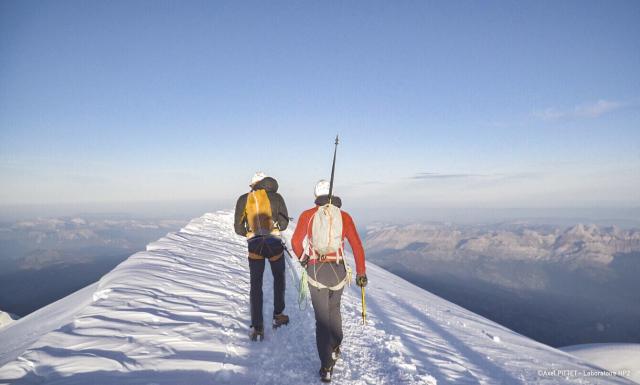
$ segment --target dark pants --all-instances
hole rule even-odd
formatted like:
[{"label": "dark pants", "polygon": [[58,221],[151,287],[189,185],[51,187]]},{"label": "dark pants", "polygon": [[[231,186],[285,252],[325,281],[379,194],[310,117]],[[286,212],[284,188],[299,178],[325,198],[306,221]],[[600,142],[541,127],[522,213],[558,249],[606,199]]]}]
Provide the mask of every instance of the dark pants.
[{"label": "dark pants", "polygon": [[[265,268],[265,259],[253,259],[249,258],[250,277],[251,285],[250,292],[251,324],[252,327],[263,326],[263,293],[262,289],[263,281],[263,275]],[[274,315],[282,313],[285,307],[285,302],[284,298],[285,292],[285,262],[283,255],[277,261],[269,261],[274,283],[273,287],[274,291]]]},{"label": "dark pants", "polygon": [[[316,340],[318,352],[322,367],[329,368],[333,363],[331,356],[332,350],[341,344],[343,338],[341,312],[340,308],[343,289],[334,291],[327,289],[319,289],[309,284],[309,288],[316,320]],[[346,275],[346,269],[343,264],[327,263],[319,263],[315,265],[308,264],[307,269],[307,274],[313,279],[327,286],[334,286],[343,280]]]}]

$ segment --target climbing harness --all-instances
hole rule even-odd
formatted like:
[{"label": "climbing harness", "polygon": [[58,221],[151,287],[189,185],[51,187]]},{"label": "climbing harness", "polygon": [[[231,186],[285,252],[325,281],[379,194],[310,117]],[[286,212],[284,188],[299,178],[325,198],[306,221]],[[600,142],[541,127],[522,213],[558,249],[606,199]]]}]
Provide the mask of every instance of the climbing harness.
[{"label": "climbing harness", "polygon": [[344,279],[340,280],[336,285],[330,286],[325,285],[322,283],[317,281],[317,271],[323,267],[328,264],[333,271],[335,276],[339,281],[339,277],[332,263],[322,263],[318,269],[316,270],[317,263],[313,265],[314,271],[314,278],[306,277],[310,285],[315,287],[319,290],[324,289],[328,289],[334,291],[340,290],[346,285],[350,285],[352,278],[352,270],[344,258],[341,258],[342,264],[343,262],[345,266],[346,272]]}]

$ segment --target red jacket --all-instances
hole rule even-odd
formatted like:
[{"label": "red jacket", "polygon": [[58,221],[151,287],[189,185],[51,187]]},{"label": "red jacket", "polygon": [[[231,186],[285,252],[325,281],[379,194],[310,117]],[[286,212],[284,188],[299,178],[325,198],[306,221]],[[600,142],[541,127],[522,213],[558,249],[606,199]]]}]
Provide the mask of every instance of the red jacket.
[{"label": "red jacket", "polygon": [[[352,218],[347,212],[341,210],[343,226],[342,239],[343,237],[343,248],[345,238],[348,240],[353,252],[356,265],[356,271],[357,275],[364,275],[366,270],[365,267],[365,256],[361,241]],[[311,231],[310,221],[312,220],[313,216],[318,210],[318,206],[303,212],[298,220],[291,242],[293,250],[296,255],[299,259],[303,256],[304,251],[303,242],[306,237],[311,237],[310,232],[308,235],[307,231]],[[315,263],[315,260],[311,260],[310,263]]]}]

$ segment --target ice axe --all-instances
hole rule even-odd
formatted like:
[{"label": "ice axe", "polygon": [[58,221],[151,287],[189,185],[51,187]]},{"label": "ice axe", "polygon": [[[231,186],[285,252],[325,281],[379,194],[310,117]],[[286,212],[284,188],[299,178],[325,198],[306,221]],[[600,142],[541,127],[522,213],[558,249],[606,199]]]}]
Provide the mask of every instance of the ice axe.
[{"label": "ice axe", "polygon": [[333,187],[334,181],[335,167],[336,161],[337,147],[339,143],[339,138],[337,134],[335,140],[335,145],[333,157],[332,167],[330,181],[329,198],[329,202],[331,205],[333,194]]},{"label": "ice axe", "polygon": [[362,324],[365,325],[366,325],[366,307],[365,292],[365,288],[363,285],[361,288],[362,309]]}]

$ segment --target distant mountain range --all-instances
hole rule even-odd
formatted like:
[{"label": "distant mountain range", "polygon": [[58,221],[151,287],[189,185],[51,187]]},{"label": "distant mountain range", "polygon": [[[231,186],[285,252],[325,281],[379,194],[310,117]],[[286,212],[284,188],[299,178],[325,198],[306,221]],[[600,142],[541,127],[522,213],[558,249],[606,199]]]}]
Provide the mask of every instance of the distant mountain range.
[{"label": "distant mountain range", "polygon": [[602,227],[580,224],[564,229],[545,225],[507,224],[491,226],[460,226],[445,224],[413,224],[404,226],[390,225],[374,225],[367,228],[367,247],[370,251],[377,252],[387,249],[416,251],[443,258],[472,257],[482,255],[510,259],[569,260],[607,264],[613,260],[615,254],[640,251],[640,229],[624,230],[617,227]]},{"label": "distant mountain range", "polygon": [[145,219],[89,215],[57,218],[43,218],[6,223],[0,223],[0,308],[24,316],[95,281],[133,253],[144,249],[147,243],[181,227],[187,221],[172,219]]},{"label": "distant mountain range", "polygon": [[[555,226],[520,223],[468,226],[438,223],[398,225],[376,224],[368,227],[366,234],[366,247],[369,258],[391,271],[430,291],[515,329],[529,336],[555,346],[592,342],[640,342],[640,328],[634,320],[640,319],[640,280],[640,230],[579,224],[565,228]],[[564,317],[557,317],[557,311],[551,309],[564,309]]]},{"label": "distant mountain range", "polygon": [[169,219],[149,220],[125,218],[64,217],[60,218],[44,218],[0,224],[0,263],[5,271],[11,270],[40,269],[53,265],[77,263],[88,263],[94,261],[96,256],[130,254],[143,248],[149,241],[165,234],[172,229],[179,228],[186,221]]}]

